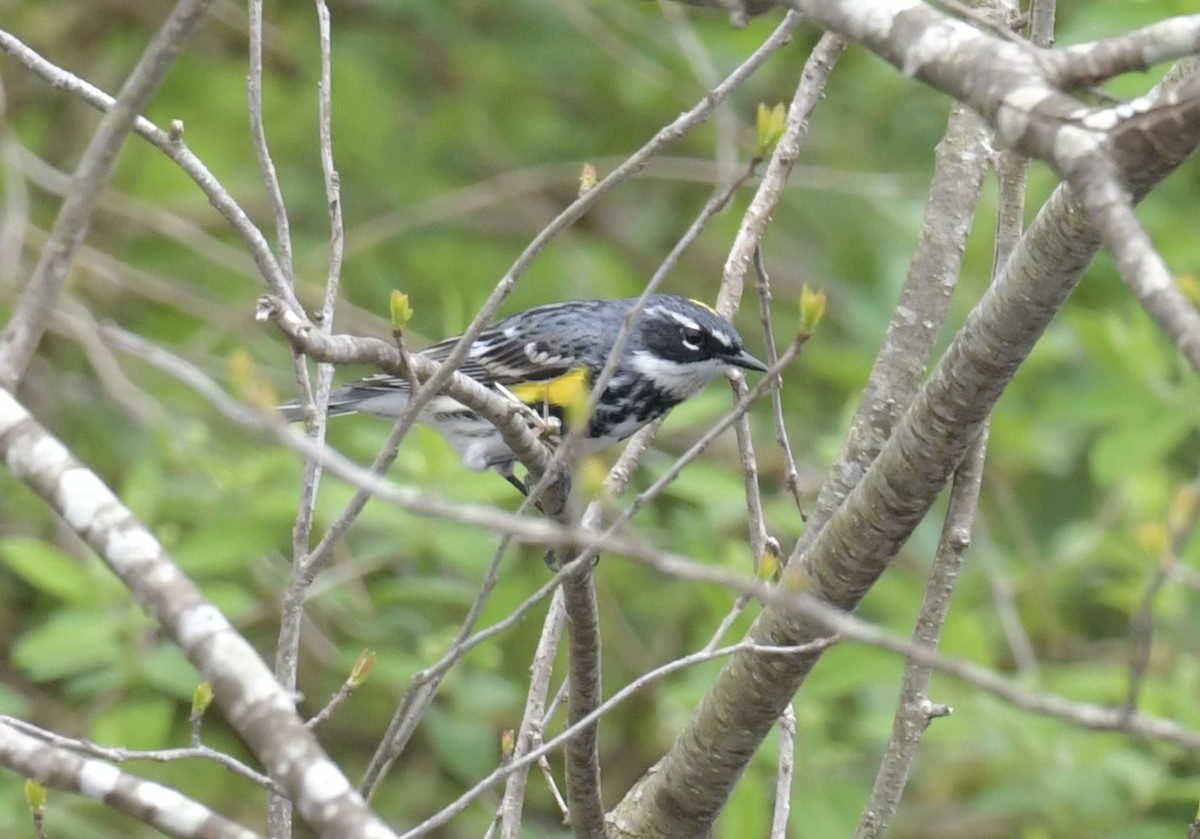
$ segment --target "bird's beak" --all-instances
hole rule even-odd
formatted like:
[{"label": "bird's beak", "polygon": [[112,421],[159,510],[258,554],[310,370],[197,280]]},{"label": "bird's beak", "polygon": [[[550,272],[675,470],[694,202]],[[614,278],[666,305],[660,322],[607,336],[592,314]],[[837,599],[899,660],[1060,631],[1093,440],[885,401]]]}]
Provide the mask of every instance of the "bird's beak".
[{"label": "bird's beak", "polygon": [[727,363],[740,368],[764,372],[768,370],[768,366],[753,356],[743,349],[736,355],[726,357]]}]

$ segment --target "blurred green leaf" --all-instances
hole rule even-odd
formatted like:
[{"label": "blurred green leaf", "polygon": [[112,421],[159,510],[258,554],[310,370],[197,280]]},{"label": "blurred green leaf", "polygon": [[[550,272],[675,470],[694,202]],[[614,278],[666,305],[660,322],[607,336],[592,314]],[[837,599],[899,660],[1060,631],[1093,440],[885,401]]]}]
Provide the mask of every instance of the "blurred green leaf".
[{"label": "blurred green leaf", "polygon": [[39,682],[87,673],[116,666],[120,663],[122,655],[118,624],[111,616],[95,612],[70,609],[62,609],[47,616],[40,625],[33,627],[18,639],[13,648],[13,661],[32,679]]},{"label": "blurred green leaf", "polygon": [[67,554],[55,546],[32,538],[8,537],[0,540],[0,560],[11,570],[29,585],[64,601],[77,604],[88,602],[94,599],[97,593],[99,575],[86,567],[85,563]]},{"label": "blurred green leaf", "polygon": [[474,720],[455,718],[434,707],[427,715],[426,720],[432,745],[444,766],[457,777],[464,781],[484,775],[494,767],[499,756],[500,742],[500,731]]},{"label": "blurred green leaf", "polygon": [[131,749],[160,749],[180,744],[172,743],[170,736],[173,721],[180,712],[175,703],[162,697],[135,696],[125,698],[119,703],[104,710],[92,720],[89,737],[97,742],[110,745],[118,744]]}]

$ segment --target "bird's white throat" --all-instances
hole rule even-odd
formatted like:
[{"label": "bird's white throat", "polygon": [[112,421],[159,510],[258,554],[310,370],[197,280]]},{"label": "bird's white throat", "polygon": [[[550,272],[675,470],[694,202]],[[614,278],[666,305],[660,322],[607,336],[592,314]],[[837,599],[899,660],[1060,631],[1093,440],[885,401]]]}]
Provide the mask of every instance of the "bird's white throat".
[{"label": "bird's white throat", "polygon": [[677,400],[685,400],[696,394],[715,378],[723,373],[728,367],[727,363],[714,359],[682,363],[658,357],[647,351],[641,350],[633,353],[632,366],[641,375],[649,379]]}]

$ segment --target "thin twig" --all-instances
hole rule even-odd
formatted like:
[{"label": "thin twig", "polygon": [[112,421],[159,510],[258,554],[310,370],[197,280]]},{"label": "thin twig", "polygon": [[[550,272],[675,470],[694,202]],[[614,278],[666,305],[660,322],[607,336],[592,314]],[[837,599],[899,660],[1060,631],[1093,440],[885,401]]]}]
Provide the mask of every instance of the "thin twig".
[{"label": "thin twig", "polygon": [[788,835],[788,821],[790,813],[791,792],[794,770],[797,726],[794,708],[789,706],[780,717],[779,726],[780,731],[779,756],[770,839],[785,839]]},{"label": "thin twig", "polygon": [[[553,667],[566,617],[562,594],[556,591],[548,611],[530,669],[530,685],[515,744],[514,757],[521,757],[542,744],[544,731],[543,718],[546,712],[546,701],[553,672]],[[500,809],[501,821],[501,839],[520,839],[525,791],[528,775],[528,767],[509,775]],[[544,772],[551,787],[564,812],[566,808],[546,764]]]},{"label": "thin twig", "polygon": [[1134,713],[1139,703],[1140,691],[1149,668],[1154,634],[1154,608],[1160,593],[1167,581],[1175,577],[1183,552],[1200,522],[1200,481],[1195,481],[1177,491],[1167,525],[1169,538],[1154,574],[1131,621],[1130,639],[1131,643],[1128,685],[1125,707],[1127,713]]},{"label": "thin twig", "polygon": [[[906,662],[890,741],[856,832],[856,839],[874,839],[885,835],[893,819],[926,728],[934,718],[948,715],[951,710],[928,699],[928,689],[933,663],[909,656]],[[948,613],[950,602],[971,538],[971,530],[980,491],[987,443],[986,425],[956,474],[941,537],[911,640],[913,647],[936,651]]]},{"label": "thin twig", "polygon": [[75,171],[72,187],[61,206],[51,234],[0,338],[0,386],[14,391],[23,376],[49,321],[50,313],[60,294],[76,252],[88,232],[98,197],[110,179],[116,164],[118,154],[138,115],[147,108],[179,53],[197,29],[213,0],[180,0],[147,47],[89,142]]},{"label": "thin twig", "polygon": [[249,0],[249,63],[247,81],[247,97],[252,139],[262,179],[273,211],[276,230],[276,245],[278,264],[290,285],[293,281],[292,245],[287,209],[267,140],[263,116],[263,54],[264,40],[262,0]]},{"label": "thin twig", "polygon": [[15,717],[4,715],[0,717],[0,724],[8,725],[29,736],[55,746],[83,755],[117,763],[142,760],[162,763],[193,759],[205,760],[215,762],[231,772],[266,790],[283,793],[283,789],[276,782],[230,755],[202,745],[183,748],[144,750],[102,746],[91,741],[64,736]]},{"label": "thin twig", "polygon": [[[301,308],[294,295],[290,282],[283,273],[265,237],[227,190],[197,156],[186,147],[182,134],[182,123],[173,124],[171,131],[164,131],[145,118],[137,116],[132,129],[181,168],[197,185],[213,207],[227,220],[255,261],[267,286],[271,292],[287,301],[287,305],[297,311]],[[115,99],[89,83],[50,62],[9,33],[0,30],[0,48],[36,75],[57,88],[65,90],[96,109],[107,112],[113,107]]]},{"label": "thin twig", "polygon": [[[791,494],[802,521],[806,518],[803,507],[803,501],[798,469],[787,430],[782,395],[783,381],[781,377],[771,392],[772,410],[776,439],[784,458],[784,484]],[[769,278],[760,246],[755,252],[755,260],[758,296],[760,303],[760,316],[763,326],[767,349],[767,364],[774,364],[777,360],[775,345],[775,336],[770,307],[771,297]]]},{"label": "thin twig", "polygon": [[650,684],[667,676],[698,664],[744,651],[765,655],[793,655],[832,645],[833,639],[824,639],[800,648],[753,645],[745,642],[712,651],[702,651],[677,659],[652,670],[628,684],[586,716],[571,725],[558,735],[522,757],[496,769],[449,805],[399,837],[399,839],[417,839],[446,824],[502,779],[518,769],[531,764],[563,745],[608,712]]}]

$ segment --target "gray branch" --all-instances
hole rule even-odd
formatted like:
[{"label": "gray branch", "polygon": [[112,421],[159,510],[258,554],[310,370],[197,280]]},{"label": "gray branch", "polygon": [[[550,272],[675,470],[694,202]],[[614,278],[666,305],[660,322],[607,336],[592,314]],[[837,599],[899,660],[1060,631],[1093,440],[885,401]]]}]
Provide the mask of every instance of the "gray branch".
[{"label": "gray branch", "polygon": [[80,794],[101,802],[176,839],[260,839],[259,835],[224,817],[173,789],[126,772],[98,759],[84,757],[21,732],[6,723],[0,722],[0,764],[47,787]]},{"label": "gray branch", "polygon": [[93,212],[99,196],[112,176],[120,150],[138,115],[147,108],[163,79],[181,50],[197,29],[213,0],[180,0],[148,46],[85,149],[50,235],[43,248],[35,269],[0,337],[0,387],[15,390],[36,350],[66,279],[68,270],[89,229]]},{"label": "gray branch", "polygon": [[[271,293],[283,297],[291,308],[301,311],[300,305],[293,295],[291,286],[275,258],[265,237],[227,190],[197,156],[189,150],[183,140],[183,122],[173,123],[171,131],[164,131],[146,118],[139,116],[134,119],[132,130],[169,158],[192,179],[211,204],[230,224],[254,259]],[[9,33],[0,30],[0,48],[36,75],[57,88],[65,89],[90,106],[102,111],[108,111],[114,106],[114,99],[89,83],[51,63]]]},{"label": "gray branch", "polygon": [[306,819],[325,837],[392,837],[391,831],[373,815],[295,712],[294,697],[282,688],[256,652],[181,570],[146,527],[128,510],[103,482],[32,418],[8,392],[0,388],[0,451],[9,470],[57,512],[71,529],[92,548],[126,586],[143,609],[156,620],[208,682],[228,721],[276,780],[285,787]]},{"label": "gray branch", "polygon": [[[997,280],[984,296],[876,458],[826,524],[790,561],[786,579],[840,610],[852,610],[887,567],[942,490],[1002,392],[1078,282],[1099,247],[1100,238],[1071,190],[1061,186],[1037,217]],[[707,833],[746,764],[820,656],[816,653],[766,659],[739,653],[728,663],[658,769],[634,787],[615,813],[629,837],[703,836]],[[1120,157],[1130,191],[1141,196],[1175,168],[1200,142],[1200,103],[1197,99],[1185,117],[1181,112],[1175,133],[1160,135],[1158,144],[1125,149]],[[825,625],[805,615],[767,607],[750,632],[754,643],[775,646],[799,646],[824,635]]]}]

